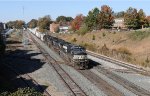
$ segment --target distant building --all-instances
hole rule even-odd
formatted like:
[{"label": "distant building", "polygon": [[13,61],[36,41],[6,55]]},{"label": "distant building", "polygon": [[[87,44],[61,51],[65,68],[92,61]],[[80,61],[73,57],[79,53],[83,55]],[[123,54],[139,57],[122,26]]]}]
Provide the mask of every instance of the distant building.
[{"label": "distant building", "polygon": [[70,28],[70,26],[59,26],[59,32],[68,32],[68,31]]},{"label": "distant building", "polygon": [[114,19],[115,23],[113,25],[113,29],[126,29],[126,27],[124,23],[124,18],[118,18]]},{"label": "distant building", "polygon": [[50,32],[54,32],[54,33],[59,31],[59,24],[52,23],[51,25],[50,23]]}]

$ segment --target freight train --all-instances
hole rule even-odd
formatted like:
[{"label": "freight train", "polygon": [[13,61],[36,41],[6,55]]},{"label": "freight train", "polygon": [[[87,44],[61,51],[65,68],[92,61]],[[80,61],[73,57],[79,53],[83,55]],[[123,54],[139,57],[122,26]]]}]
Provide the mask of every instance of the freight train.
[{"label": "freight train", "polygon": [[62,57],[66,60],[72,63],[71,64],[71,65],[76,68],[79,69],[87,69],[89,64],[89,59],[87,57],[86,49],[84,47],[74,44],[70,43],[66,41],[53,36],[43,34],[34,30],[30,30],[30,31],[43,41],[48,46],[54,50]]}]

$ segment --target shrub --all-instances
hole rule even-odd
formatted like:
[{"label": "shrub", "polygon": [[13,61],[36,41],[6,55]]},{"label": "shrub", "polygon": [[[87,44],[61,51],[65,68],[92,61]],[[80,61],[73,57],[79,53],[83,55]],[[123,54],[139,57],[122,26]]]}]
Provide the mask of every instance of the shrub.
[{"label": "shrub", "polygon": [[102,36],[105,37],[107,35],[104,33],[102,33]]},{"label": "shrub", "polygon": [[37,92],[35,89],[27,87],[25,88],[18,88],[18,90],[12,93],[8,92],[6,92],[0,93],[0,96],[45,96],[41,94],[43,93]]},{"label": "shrub", "polygon": [[118,52],[123,53],[121,54],[131,55],[133,54],[128,50],[128,49],[124,47],[120,47],[118,50]]},{"label": "shrub", "polygon": [[80,27],[80,29],[76,31],[78,35],[85,35],[88,31],[88,27],[86,25],[82,25],[84,26]]},{"label": "shrub", "polygon": [[92,40],[95,40],[95,35],[93,35]]},{"label": "shrub", "polygon": [[150,61],[149,62],[148,56],[145,61],[147,63],[149,63]]},{"label": "shrub", "polygon": [[76,42],[77,40],[78,39],[74,38],[70,41],[72,42]]}]

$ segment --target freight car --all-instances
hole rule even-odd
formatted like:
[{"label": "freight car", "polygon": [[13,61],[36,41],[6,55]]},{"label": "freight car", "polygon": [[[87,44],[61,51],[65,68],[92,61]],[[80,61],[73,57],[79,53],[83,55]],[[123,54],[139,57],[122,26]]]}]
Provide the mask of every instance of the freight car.
[{"label": "freight car", "polygon": [[55,37],[48,35],[44,35],[43,40],[48,46],[54,49],[57,53],[68,61],[70,61],[73,67],[80,69],[87,69],[88,67],[89,60],[88,60],[86,51],[84,47],[78,45],[72,44],[61,39],[59,39]]}]

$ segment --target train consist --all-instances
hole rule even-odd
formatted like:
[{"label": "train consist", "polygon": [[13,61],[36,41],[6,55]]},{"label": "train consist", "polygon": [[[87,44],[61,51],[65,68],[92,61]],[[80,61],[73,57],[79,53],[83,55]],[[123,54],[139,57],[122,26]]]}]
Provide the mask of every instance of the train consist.
[{"label": "train consist", "polygon": [[48,46],[53,49],[62,57],[66,60],[72,63],[71,64],[71,65],[76,68],[79,69],[87,69],[88,67],[89,61],[87,57],[86,49],[83,47],[78,45],[72,44],[63,40],[49,35],[41,34],[42,33],[35,31],[37,30],[31,30],[30,28],[30,31],[43,41]]}]

